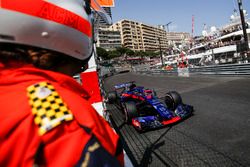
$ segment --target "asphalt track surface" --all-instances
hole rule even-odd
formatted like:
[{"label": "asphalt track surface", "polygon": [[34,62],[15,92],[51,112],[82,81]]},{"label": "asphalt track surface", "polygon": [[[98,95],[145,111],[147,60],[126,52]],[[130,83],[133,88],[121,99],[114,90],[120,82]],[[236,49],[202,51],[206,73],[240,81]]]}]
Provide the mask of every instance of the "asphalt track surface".
[{"label": "asphalt track surface", "polygon": [[143,133],[139,133],[130,125],[124,124],[121,112],[116,105],[108,105],[114,126],[123,141],[125,149],[134,165],[135,166],[155,166],[159,167],[163,166],[198,167],[204,166],[219,167],[227,167],[250,166],[250,77],[236,77],[214,76],[193,76],[186,78],[174,76],[160,75],[142,75],[130,73],[125,73],[110,77],[105,80],[105,88],[107,91],[112,90],[113,85],[124,82],[131,81],[135,81],[139,85],[155,89],[159,97],[163,97],[165,93],[171,90],[177,90],[181,95],[184,103],[193,105],[195,109],[194,115],[183,121],[177,124],[159,129],[150,131]]}]

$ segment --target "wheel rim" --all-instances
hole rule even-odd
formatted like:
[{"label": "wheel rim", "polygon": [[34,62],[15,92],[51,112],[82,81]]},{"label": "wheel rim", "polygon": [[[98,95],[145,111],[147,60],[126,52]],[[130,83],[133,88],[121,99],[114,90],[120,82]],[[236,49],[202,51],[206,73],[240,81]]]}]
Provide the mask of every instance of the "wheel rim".
[{"label": "wheel rim", "polygon": [[167,106],[171,109],[175,107],[174,106],[175,104],[173,99],[172,96],[167,94],[166,97],[167,97],[173,102],[169,105],[173,105],[171,106]]}]

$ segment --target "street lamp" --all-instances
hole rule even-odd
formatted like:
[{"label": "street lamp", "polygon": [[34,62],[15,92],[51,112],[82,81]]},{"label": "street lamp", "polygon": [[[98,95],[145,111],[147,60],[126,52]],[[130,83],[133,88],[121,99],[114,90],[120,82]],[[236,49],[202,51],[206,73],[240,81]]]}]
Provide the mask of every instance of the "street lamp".
[{"label": "street lamp", "polygon": [[249,50],[248,39],[247,35],[246,28],[245,18],[242,5],[242,0],[238,0],[238,3],[240,14],[242,26],[244,38],[244,50],[247,51]]},{"label": "street lamp", "polygon": [[[162,67],[164,67],[164,62],[162,53],[161,42],[160,37],[158,37],[159,45],[160,52],[161,60]],[[169,25],[173,22],[171,21],[166,24],[162,25],[159,26],[162,26],[165,30],[166,32],[165,25],[167,28],[167,32],[169,32]]]},{"label": "street lamp", "polygon": [[[163,68],[164,66],[163,53],[162,54],[161,42],[160,37],[158,37],[159,45],[160,54],[162,65]],[[171,21],[166,24],[162,25],[158,25],[161,26],[162,26],[165,31],[166,31],[165,26],[167,27],[167,32],[169,32],[169,25],[173,22]]]},{"label": "street lamp", "polygon": [[164,62],[162,53],[161,44],[160,37],[158,37],[159,43],[160,56],[161,58],[162,67],[164,67]]}]

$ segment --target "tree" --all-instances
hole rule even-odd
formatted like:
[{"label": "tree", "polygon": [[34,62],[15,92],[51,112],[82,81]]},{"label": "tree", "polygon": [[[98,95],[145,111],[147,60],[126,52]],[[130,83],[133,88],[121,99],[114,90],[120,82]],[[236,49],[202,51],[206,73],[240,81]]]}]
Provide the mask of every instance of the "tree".
[{"label": "tree", "polygon": [[108,52],[108,55],[109,59],[116,58],[114,57],[119,57],[120,55],[120,53],[116,50],[112,50]]},{"label": "tree", "polygon": [[133,50],[129,49],[127,49],[126,53],[128,56],[132,56],[136,54],[135,53]]},{"label": "tree", "polygon": [[116,51],[120,53],[120,56],[122,56],[126,54],[127,50],[127,48],[123,47],[120,47],[116,48]]},{"label": "tree", "polygon": [[144,51],[138,51],[134,53],[136,54],[135,55],[140,57],[141,59],[146,55]]},{"label": "tree", "polygon": [[149,57],[155,57],[161,53],[158,53],[154,51],[146,51],[146,56]]},{"label": "tree", "polygon": [[109,55],[107,51],[103,48],[99,47],[95,48],[97,49],[97,55],[103,59],[105,60],[109,59]]}]

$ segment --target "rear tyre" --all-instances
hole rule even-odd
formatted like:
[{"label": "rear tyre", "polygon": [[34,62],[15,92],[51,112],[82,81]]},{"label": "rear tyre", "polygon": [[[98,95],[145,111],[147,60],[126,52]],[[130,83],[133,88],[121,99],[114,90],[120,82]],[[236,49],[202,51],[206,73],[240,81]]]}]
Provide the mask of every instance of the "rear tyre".
[{"label": "rear tyre", "polygon": [[165,97],[165,103],[169,109],[174,110],[176,109],[179,104],[182,104],[182,99],[179,93],[175,91],[170,91],[172,92],[168,92]]},{"label": "rear tyre", "polygon": [[111,104],[115,102],[116,101],[118,96],[116,91],[111,91],[113,92],[109,92],[107,96],[108,102],[109,103]]},{"label": "rear tyre", "polygon": [[139,116],[136,106],[135,102],[131,101],[128,101],[124,103],[124,120],[126,123],[130,123],[132,122],[132,118],[138,117]]}]

